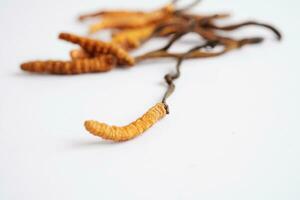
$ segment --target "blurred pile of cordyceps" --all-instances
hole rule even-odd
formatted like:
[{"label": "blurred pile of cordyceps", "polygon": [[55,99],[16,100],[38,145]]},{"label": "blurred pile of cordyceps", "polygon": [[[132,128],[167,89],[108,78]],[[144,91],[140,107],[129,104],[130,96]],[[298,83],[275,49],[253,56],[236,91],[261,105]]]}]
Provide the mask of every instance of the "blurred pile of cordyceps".
[{"label": "blurred pile of cordyceps", "polygon": [[[201,2],[197,0],[182,8],[178,8],[178,0],[174,0],[161,8],[149,12],[122,10],[105,10],[80,16],[78,20],[83,21],[92,18],[99,19],[99,22],[90,26],[89,33],[95,33],[104,30],[111,30],[111,41],[106,41],[98,40],[69,33],[60,33],[58,38],[77,45],[80,47],[70,52],[70,60],[64,61],[59,60],[33,61],[21,64],[21,68],[26,71],[38,73],[45,73],[66,75],[88,73],[107,72],[116,67],[128,68],[134,66],[147,59],[172,58],[177,61],[176,68],[176,72],[165,75],[165,80],[167,84],[167,90],[161,102],[152,108],[143,116],[134,122],[126,126],[121,127],[111,126],[95,121],[85,121],[85,127],[89,132],[102,138],[117,141],[125,141],[133,138],[144,132],[160,119],[170,112],[166,100],[171,95],[175,88],[174,80],[180,77],[180,68],[184,59],[189,59],[206,58],[219,56],[236,49],[249,45],[259,44],[263,41],[263,37],[251,37],[239,38],[229,37],[227,33],[247,26],[256,26],[268,29],[273,32],[278,40],[282,39],[279,31],[271,25],[254,21],[248,21],[235,24],[219,25],[218,20],[228,18],[228,14],[221,13],[209,15],[203,15],[189,11]],[[131,51],[138,48],[151,39],[157,37],[166,38],[166,45],[140,55],[135,57],[131,56]],[[190,33],[194,33],[200,36],[195,41],[188,51],[179,53],[170,51],[170,47],[184,36]]]}]

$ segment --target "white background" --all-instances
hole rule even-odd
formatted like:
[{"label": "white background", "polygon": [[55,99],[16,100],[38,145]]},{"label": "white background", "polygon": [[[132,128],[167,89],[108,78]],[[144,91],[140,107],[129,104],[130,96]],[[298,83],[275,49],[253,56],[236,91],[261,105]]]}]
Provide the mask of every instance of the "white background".
[{"label": "white background", "polygon": [[[80,34],[86,34],[87,25],[77,23],[75,19],[78,14],[104,8],[155,9],[166,2],[158,0],[123,0],[104,1],[100,0],[54,0],[50,1],[34,0],[0,0],[0,64],[0,200],[47,200],[70,199],[74,200],[125,199],[132,200],[147,199],[264,200],[300,200],[300,84],[299,29],[300,21],[299,2],[295,0],[284,1],[280,0],[255,1],[225,0],[205,0],[195,11],[206,13],[225,11],[235,14],[232,19],[223,24],[249,19],[256,19],[274,24],[284,32],[284,42],[277,42],[272,34],[260,28],[251,27],[233,34],[237,36],[266,36],[266,42],[261,45],[248,47],[215,59],[188,61],[184,63],[182,77],[177,83],[177,90],[170,100],[171,114],[142,136],[132,141],[119,144],[110,143],[89,135],[82,126],[85,119],[96,119],[112,124],[123,125],[137,118],[160,99],[165,89],[163,76],[174,69],[174,61],[147,62],[129,70],[115,70],[109,73],[74,76],[32,75],[19,70],[19,63],[33,59],[67,59],[68,51],[75,46],[56,40],[57,34],[61,31],[69,31]],[[187,38],[174,48],[186,48],[193,44],[192,36]],[[164,41],[158,40],[147,45],[146,49],[153,49],[163,45]]]}]

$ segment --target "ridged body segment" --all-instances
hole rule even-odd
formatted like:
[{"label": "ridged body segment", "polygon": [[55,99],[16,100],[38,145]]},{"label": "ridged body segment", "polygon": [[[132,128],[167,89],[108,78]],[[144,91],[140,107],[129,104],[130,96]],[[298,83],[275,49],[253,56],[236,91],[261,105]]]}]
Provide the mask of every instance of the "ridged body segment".
[{"label": "ridged body segment", "polygon": [[118,141],[126,141],[134,138],[140,135],[146,131],[157,122],[165,116],[167,112],[166,111],[165,104],[161,103],[160,102],[146,112],[143,116],[138,119],[130,124],[126,126],[121,127],[115,126],[110,126],[104,123],[102,123],[95,121],[86,121],[85,124],[86,129],[92,134],[100,137],[107,140]]},{"label": "ridged body segment", "polygon": [[134,58],[129,55],[124,49],[119,46],[112,43],[109,43],[98,40],[78,36],[73,34],[65,33],[61,33],[59,36],[60,39],[76,44],[80,46],[87,52],[93,56],[95,56],[105,54],[110,54],[115,56],[119,64],[134,65],[135,61]]},{"label": "ridged body segment", "polygon": [[110,70],[115,66],[116,62],[114,57],[110,55],[103,55],[98,57],[90,59],[78,59],[71,61],[35,61],[24,63],[21,65],[21,69],[25,71],[33,72],[38,73],[62,74],[77,74],[88,73],[101,72],[105,72]]}]

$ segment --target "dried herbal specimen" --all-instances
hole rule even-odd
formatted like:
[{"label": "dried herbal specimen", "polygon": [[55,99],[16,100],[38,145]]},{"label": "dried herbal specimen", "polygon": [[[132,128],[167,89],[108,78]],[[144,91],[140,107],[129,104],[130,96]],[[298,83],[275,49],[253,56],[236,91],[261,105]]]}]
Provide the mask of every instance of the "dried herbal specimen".
[{"label": "dried herbal specimen", "polygon": [[[68,33],[61,33],[58,38],[78,45],[82,48],[70,51],[70,61],[35,61],[22,64],[21,68],[26,71],[41,73],[64,74],[76,74],[96,72],[106,72],[115,67],[136,65],[147,59],[170,58],[177,60],[175,72],[167,74],[164,78],[167,86],[167,90],[163,96],[162,101],[153,107],[145,114],[140,118],[131,124],[122,127],[112,126],[95,121],[85,121],[85,127],[90,133],[101,138],[114,141],[126,141],[135,138],[147,130],[159,120],[169,114],[169,108],[167,100],[175,90],[175,82],[181,75],[181,67],[184,60],[191,59],[210,58],[219,56],[241,48],[245,46],[263,43],[263,37],[251,37],[237,38],[231,37],[229,33],[247,26],[253,26],[265,28],[273,33],[279,41],[282,37],[280,32],[274,27],[268,24],[254,21],[247,21],[235,24],[223,25],[219,25],[218,20],[227,18],[231,15],[222,13],[210,15],[193,14],[187,11],[198,4],[201,0],[196,0],[187,6],[180,9],[175,7],[179,0],[174,0],[162,8],[149,12],[120,10],[110,11],[102,11],[80,16],[80,20],[97,17],[100,21],[89,28],[92,33],[105,29],[109,29],[113,32],[111,41],[106,42],[99,40],[83,37]],[[162,37],[168,40],[167,44],[162,47],[135,57],[130,55],[130,50],[136,49],[140,47],[147,41],[157,37]],[[200,37],[192,45],[190,50],[186,52],[178,52],[170,50],[173,45],[178,42],[181,38],[189,33],[193,33]]]},{"label": "dried herbal specimen", "polygon": [[80,45],[85,51],[94,56],[96,56],[104,54],[110,54],[115,56],[116,57],[119,64],[132,65],[134,65],[135,61],[133,57],[132,57],[122,48],[112,43],[107,43],[99,40],[89,39],[91,38],[81,37],[73,34],[65,33],[61,33],[59,36],[60,39],[76,44]]},{"label": "dried herbal specimen", "polygon": [[95,58],[85,59],[78,59],[71,61],[35,61],[22,64],[21,67],[23,70],[31,72],[39,73],[64,74],[81,74],[86,73],[105,72],[109,71],[115,66],[116,62],[115,58],[113,56],[109,55],[103,55]]},{"label": "dried herbal specimen", "polygon": [[158,103],[148,111],[140,118],[130,124],[126,126],[120,127],[114,126],[110,126],[104,123],[102,123],[95,121],[86,121],[85,124],[86,129],[92,134],[96,136],[98,136],[104,139],[115,141],[126,141],[134,138],[140,135],[150,128],[152,126],[158,121],[164,117],[165,117],[167,112],[166,109],[165,104],[161,103]]}]

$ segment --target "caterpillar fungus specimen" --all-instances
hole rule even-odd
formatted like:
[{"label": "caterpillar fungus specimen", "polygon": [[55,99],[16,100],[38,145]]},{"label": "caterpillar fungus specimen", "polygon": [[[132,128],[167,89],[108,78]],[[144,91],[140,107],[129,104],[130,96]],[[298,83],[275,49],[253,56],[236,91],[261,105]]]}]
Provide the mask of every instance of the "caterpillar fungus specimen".
[{"label": "caterpillar fungus specimen", "polygon": [[65,33],[61,33],[59,36],[60,39],[65,40],[72,43],[80,45],[85,51],[92,55],[97,56],[103,54],[109,54],[114,55],[117,59],[119,64],[132,65],[134,65],[135,61],[133,57],[132,57],[122,48],[112,43],[103,42],[99,40],[96,40],[84,37],[81,37],[74,34]]},{"label": "caterpillar fungus specimen", "polygon": [[21,68],[26,71],[39,73],[64,74],[78,74],[89,73],[102,72],[106,72],[110,70],[115,66],[116,62],[115,58],[113,56],[109,55],[102,55],[97,57],[89,59],[89,58],[82,59],[78,59],[71,61],[34,61],[21,64]]},{"label": "caterpillar fungus specimen", "polygon": [[[179,0],[173,0],[173,1],[158,9],[149,12],[121,10],[108,10],[87,14],[80,16],[81,21],[90,18],[100,18],[99,22],[89,27],[89,31],[93,33],[98,32],[104,29],[111,31],[111,40],[105,41],[100,38],[94,39],[69,33],[63,33],[59,34],[59,39],[78,45],[80,48],[70,51],[70,60],[62,61],[48,60],[50,61],[33,61],[21,64],[21,69],[26,71],[38,73],[63,74],[67,75],[98,72],[107,72],[116,67],[133,66],[137,66],[143,61],[149,59],[168,58],[177,60],[175,71],[167,74],[164,78],[167,88],[163,96],[161,101],[151,108],[140,118],[126,126],[112,126],[93,120],[86,121],[84,124],[87,131],[93,135],[109,140],[119,142],[130,140],[140,135],[146,131],[161,119],[170,113],[167,101],[175,90],[175,81],[180,78],[182,64],[187,59],[200,59],[217,57],[246,46],[259,44],[263,42],[265,38],[259,37],[247,37],[237,38],[230,36],[230,33],[248,26],[254,26],[264,28],[272,32],[279,41],[282,37],[280,32],[274,27],[268,24],[254,21],[247,21],[234,24],[219,25],[218,19],[229,18],[229,14],[220,13],[209,15],[196,14],[188,11],[201,1],[197,0],[179,9],[177,4]],[[135,57],[131,55],[131,50],[138,49],[153,38],[163,38],[167,41],[165,45],[139,55]],[[176,43],[179,43],[181,38],[189,33],[193,33],[199,36],[199,39],[194,39],[189,51],[185,52],[171,51],[171,47]]]},{"label": "caterpillar fungus specimen", "polygon": [[[171,15],[174,10],[173,4],[169,4],[164,7],[160,9],[148,13],[138,12],[132,12],[132,13],[124,11],[107,12],[103,12],[99,15],[97,15],[102,17],[102,19],[99,23],[93,24],[90,28],[89,32],[94,33],[104,29],[127,29],[138,28],[158,23],[159,21],[168,19]],[[82,16],[80,18],[81,20],[85,18],[86,17]]]},{"label": "caterpillar fungus specimen", "polygon": [[92,134],[96,136],[99,136],[105,139],[115,141],[126,141],[134,138],[138,136],[143,133],[156,123],[158,121],[164,117],[167,113],[166,107],[164,103],[159,103],[147,111],[144,115],[135,121],[128,125],[121,127],[114,126],[110,126],[104,123],[102,123],[95,121],[86,121],[85,124],[86,129]]}]

